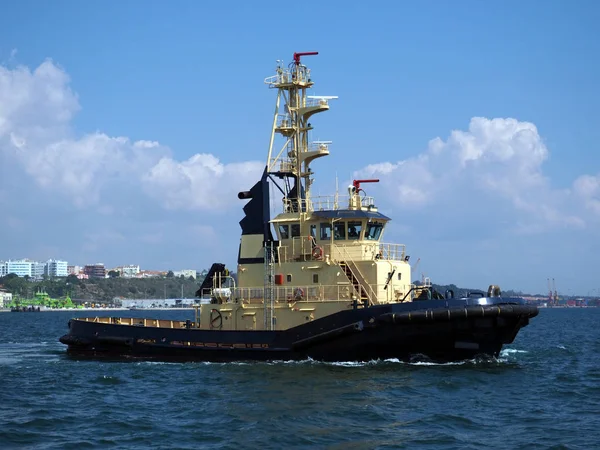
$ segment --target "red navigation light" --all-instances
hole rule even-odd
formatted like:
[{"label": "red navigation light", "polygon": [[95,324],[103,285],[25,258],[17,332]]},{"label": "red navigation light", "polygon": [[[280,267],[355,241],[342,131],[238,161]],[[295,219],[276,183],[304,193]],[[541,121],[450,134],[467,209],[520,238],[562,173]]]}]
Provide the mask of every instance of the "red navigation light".
[{"label": "red navigation light", "polygon": [[295,52],[293,56],[295,64],[299,66],[300,62],[301,56],[307,56],[318,55],[318,52]]}]

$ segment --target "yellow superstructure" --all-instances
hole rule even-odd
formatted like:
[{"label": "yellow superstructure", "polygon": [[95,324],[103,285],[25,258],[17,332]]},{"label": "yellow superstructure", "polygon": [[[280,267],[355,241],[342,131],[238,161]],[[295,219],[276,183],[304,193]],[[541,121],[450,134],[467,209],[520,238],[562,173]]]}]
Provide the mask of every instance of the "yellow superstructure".
[{"label": "yellow superstructure", "polygon": [[[329,155],[330,141],[311,142],[309,137],[313,127],[309,121],[314,115],[329,110],[333,96],[310,96],[306,93],[313,85],[310,70],[300,62],[300,57],[314,53],[296,53],[292,64],[286,68],[279,64],[275,75],[266,79],[264,83],[278,91],[265,172],[260,182],[249,191],[240,193],[238,198],[251,200],[244,208],[246,216],[240,223],[242,227],[237,272],[237,284],[225,274],[215,275],[211,285],[204,294],[211,298],[211,304],[201,305],[200,326],[223,330],[276,330],[287,329],[343,310],[391,302],[410,301],[414,293],[411,289],[411,269],[404,245],[382,242],[389,218],[378,212],[373,198],[366,195],[361,185],[379,180],[354,180],[347,194],[328,197],[312,197],[313,172],[310,166],[318,158]],[[282,194],[281,212],[270,219],[269,186],[272,182]],[[281,147],[275,147],[280,139],[283,143]]]}]

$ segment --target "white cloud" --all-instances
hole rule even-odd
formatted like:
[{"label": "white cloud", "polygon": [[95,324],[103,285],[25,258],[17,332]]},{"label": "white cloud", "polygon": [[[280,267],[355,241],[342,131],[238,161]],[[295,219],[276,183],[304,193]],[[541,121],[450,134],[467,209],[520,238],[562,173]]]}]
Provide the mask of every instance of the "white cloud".
[{"label": "white cloud", "polygon": [[600,174],[596,175],[598,176],[583,175],[576,179],[573,185],[573,190],[576,196],[582,201],[586,208],[594,214],[600,217]]},{"label": "white cloud", "polygon": [[249,189],[260,177],[263,164],[256,162],[237,163],[224,165],[215,156],[208,154],[197,154],[182,162],[175,161],[170,158],[163,158],[143,176],[143,180],[147,193],[160,200],[164,207],[171,209],[205,209],[220,210],[231,204],[231,199],[236,199],[238,191]]},{"label": "white cloud", "polygon": [[197,154],[182,162],[174,160],[169,149],[156,141],[142,140],[132,142],[126,137],[114,137],[98,132],[76,137],[71,127],[71,121],[80,108],[78,97],[71,89],[69,75],[51,60],[47,60],[34,70],[21,66],[11,69],[0,66],[0,152],[6,162],[22,169],[45,191],[62,194],[80,208],[97,207],[105,213],[110,213],[111,209],[109,194],[125,190],[130,194],[137,189],[138,195],[148,194],[166,208],[191,210],[198,209],[223,210],[227,206],[239,206],[236,202],[236,190],[249,188],[260,175],[261,164],[256,162],[237,164],[223,164],[215,156],[208,154]]},{"label": "white cloud", "polygon": [[357,172],[357,176],[379,177],[389,201],[409,211],[431,208],[440,217],[450,218],[456,215],[479,214],[490,217],[511,215],[515,220],[513,231],[520,233],[538,232],[553,226],[573,228],[583,228],[594,218],[585,212],[584,204],[589,210],[600,212],[600,183],[598,177],[584,176],[575,181],[572,190],[553,189],[542,170],[549,153],[534,124],[510,118],[491,119],[476,117],[471,120],[467,131],[454,130],[445,141],[438,137],[432,140],[425,152],[413,158],[397,162],[386,162],[370,165]]}]

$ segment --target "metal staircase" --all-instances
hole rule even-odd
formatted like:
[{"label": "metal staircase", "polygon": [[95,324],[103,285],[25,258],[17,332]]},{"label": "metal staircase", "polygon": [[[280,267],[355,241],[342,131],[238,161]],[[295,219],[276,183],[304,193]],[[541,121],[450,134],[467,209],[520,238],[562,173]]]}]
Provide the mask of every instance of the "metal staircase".
[{"label": "metal staircase", "polygon": [[[374,304],[375,297],[375,293],[371,287],[364,282],[364,278],[358,269],[354,264],[348,261],[340,261],[339,265],[342,269],[353,286],[355,291],[358,295],[360,302],[369,306]],[[351,265],[354,265],[355,270],[352,269]]]}]

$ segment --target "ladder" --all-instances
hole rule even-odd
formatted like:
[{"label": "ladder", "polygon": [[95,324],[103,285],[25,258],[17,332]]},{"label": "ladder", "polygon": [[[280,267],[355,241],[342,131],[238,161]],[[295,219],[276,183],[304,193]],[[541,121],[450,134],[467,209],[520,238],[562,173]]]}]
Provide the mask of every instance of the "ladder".
[{"label": "ladder", "polygon": [[265,242],[264,251],[264,290],[263,294],[264,304],[264,330],[274,330],[274,317],[275,297],[274,292],[275,288],[274,283],[274,252],[273,241],[269,242]]},{"label": "ladder", "polygon": [[342,269],[345,273],[352,284],[355,290],[358,294],[361,303],[366,304],[372,304],[372,300],[369,295],[367,291],[363,285],[359,280],[346,261],[340,261],[339,264]]}]

